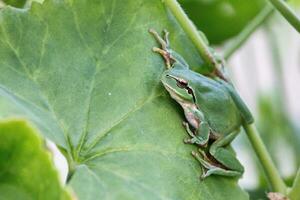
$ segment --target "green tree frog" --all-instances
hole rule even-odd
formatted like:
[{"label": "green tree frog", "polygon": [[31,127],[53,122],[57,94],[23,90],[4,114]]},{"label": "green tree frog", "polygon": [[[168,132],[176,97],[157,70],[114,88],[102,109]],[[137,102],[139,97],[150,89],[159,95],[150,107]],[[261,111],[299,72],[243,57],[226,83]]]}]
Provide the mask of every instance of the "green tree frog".
[{"label": "green tree frog", "polygon": [[227,176],[241,176],[244,170],[243,167],[237,159],[234,153],[230,148],[229,145],[237,135],[243,120],[247,123],[253,123],[253,118],[249,110],[235,90],[232,84],[221,76],[206,76],[195,72],[189,69],[189,66],[183,58],[169,47],[168,32],[164,30],[164,38],[160,37],[158,33],[151,29],[150,32],[161,45],[161,48],[154,47],[153,51],[158,53],[164,58],[167,69],[162,73],[161,82],[170,95],[183,109],[187,122],[182,122],[190,137],[191,138],[185,139],[185,143],[195,144],[199,146],[199,152],[192,151],[192,155],[199,161],[202,168],[202,179],[213,174]]}]

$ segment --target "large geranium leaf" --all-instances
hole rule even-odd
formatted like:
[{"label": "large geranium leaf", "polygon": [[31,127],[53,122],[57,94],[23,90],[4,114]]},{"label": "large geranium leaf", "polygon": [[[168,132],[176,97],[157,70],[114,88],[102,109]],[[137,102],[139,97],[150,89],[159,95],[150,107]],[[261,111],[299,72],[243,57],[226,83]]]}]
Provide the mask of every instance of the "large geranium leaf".
[{"label": "large geranium leaf", "polygon": [[52,163],[50,154],[45,148],[42,140],[32,127],[22,120],[10,120],[8,121],[0,121],[0,196],[0,200],[30,200],[34,199],[53,200],[64,200],[71,199],[69,195],[62,187],[59,181],[58,174]]},{"label": "large geranium leaf", "polygon": [[8,8],[2,10],[0,16],[0,95],[15,102],[38,127],[45,136],[55,142],[62,150],[67,157],[70,167],[69,182],[80,199],[86,200],[93,199],[193,199],[217,200],[222,199],[248,199],[247,194],[241,190],[233,179],[220,177],[210,177],[203,181],[199,179],[201,171],[199,164],[190,155],[192,146],[183,144],[182,139],[187,136],[180,122],[184,119],[182,111],[164,90],[160,82],[160,77],[165,67],[162,58],[152,52],[151,47],[158,46],[148,31],[149,27],[160,31],[164,28],[169,29],[172,47],[182,54],[192,66],[200,66],[202,61],[192,45],[174,19],[159,0],[72,0],[67,1],[49,0],[41,4],[33,3],[32,8],[28,10],[20,10]]}]

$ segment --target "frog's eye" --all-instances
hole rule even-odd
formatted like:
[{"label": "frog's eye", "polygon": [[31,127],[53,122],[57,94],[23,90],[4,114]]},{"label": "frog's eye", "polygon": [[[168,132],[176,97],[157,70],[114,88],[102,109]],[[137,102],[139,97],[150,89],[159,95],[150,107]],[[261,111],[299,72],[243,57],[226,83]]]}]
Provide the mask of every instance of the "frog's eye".
[{"label": "frog's eye", "polygon": [[180,88],[187,88],[188,87],[188,83],[186,81],[182,80],[177,80],[177,86]]}]

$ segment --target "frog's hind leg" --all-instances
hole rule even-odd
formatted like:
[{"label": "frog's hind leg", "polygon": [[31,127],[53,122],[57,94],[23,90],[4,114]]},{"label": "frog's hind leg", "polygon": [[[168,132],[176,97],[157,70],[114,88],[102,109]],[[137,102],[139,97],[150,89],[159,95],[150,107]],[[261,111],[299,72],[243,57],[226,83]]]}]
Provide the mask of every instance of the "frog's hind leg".
[{"label": "frog's hind leg", "polygon": [[214,174],[217,175],[229,176],[233,177],[242,175],[238,172],[233,170],[228,170],[215,165],[210,162],[203,150],[199,149],[200,154],[194,151],[192,153],[193,156],[200,162],[202,170],[202,174],[200,178],[203,180],[204,179],[209,176]]},{"label": "frog's hind leg", "polygon": [[164,39],[154,30],[153,29],[149,29],[149,31],[154,37],[161,45],[161,48],[155,47],[154,46],[152,50],[157,53],[161,54],[161,55],[165,60],[165,61],[167,68],[170,68],[172,64],[175,60],[172,57],[169,51],[169,42],[168,38],[169,32],[168,33],[165,29],[164,32]]},{"label": "frog's hind leg", "polygon": [[209,150],[210,155],[218,162],[222,165],[226,167],[228,169],[237,172],[241,175],[244,171],[244,169],[236,157],[235,153],[231,149],[227,147],[237,135],[239,132],[240,131],[235,131],[222,138],[220,138],[215,141],[211,146]]}]

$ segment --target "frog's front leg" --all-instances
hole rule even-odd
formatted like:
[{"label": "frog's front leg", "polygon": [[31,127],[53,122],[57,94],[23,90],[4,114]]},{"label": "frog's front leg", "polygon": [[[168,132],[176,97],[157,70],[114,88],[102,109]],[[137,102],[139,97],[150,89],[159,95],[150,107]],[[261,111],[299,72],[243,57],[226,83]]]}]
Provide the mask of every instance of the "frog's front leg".
[{"label": "frog's front leg", "polygon": [[162,31],[164,32],[164,39],[153,29],[149,29],[149,31],[161,45],[162,49],[166,51],[169,47],[169,42],[168,35],[169,37],[169,32],[166,30]]},{"label": "frog's front leg", "polygon": [[236,158],[235,154],[229,149],[225,148],[225,147],[229,145],[237,135],[239,132],[239,130],[233,132],[222,138],[217,139],[211,146],[209,150],[210,155],[220,164],[219,167],[217,163],[217,165],[212,164],[212,165],[207,171],[205,176],[208,176],[212,174],[215,174],[227,176],[240,176],[243,174],[244,170],[243,166],[240,163]]},{"label": "frog's front leg", "polygon": [[[185,111],[186,115],[186,117],[189,123],[183,122],[184,127],[186,128],[187,132],[191,137],[184,140],[185,143],[193,144],[197,144],[201,146],[205,146],[209,140],[210,130],[209,124],[207,123],[204,116],[200,110],[194,109],[196,110],[192,109],[187,111]],[[194,127],[198,127],[193,132],[190,128],[190,124],[194,124]],[[200,123],[197,125],[195,124]]]},{"label": "frog's front leg", "polygon": [[197,144],[201,146],[205,146],[207,143],[209,138],[210,130],[208,124],[205,122],[201,122],[199,125],[199,129],[198,127],[196,135],[190,128],[190,125],[186,122],[183,122],[183,126],[184,126],[187,132],[191,137],[192,138],[188,138],[184,139],[184,142],[188,144]]},{"label": "frog's front leg", "polygon": [[164,30],[164,40],[155,30],[151,29],[149,31],[154,37],[161,45],[161,49],[156,47],[153,47],[153,51],[162,55],[162,56],[165,60],[165,61],[167,68],[170,68],[172,64],[175,60],[174,59],[171,55],[169,51],[169,41],[168,36],[169,34],[167,30]]}]

